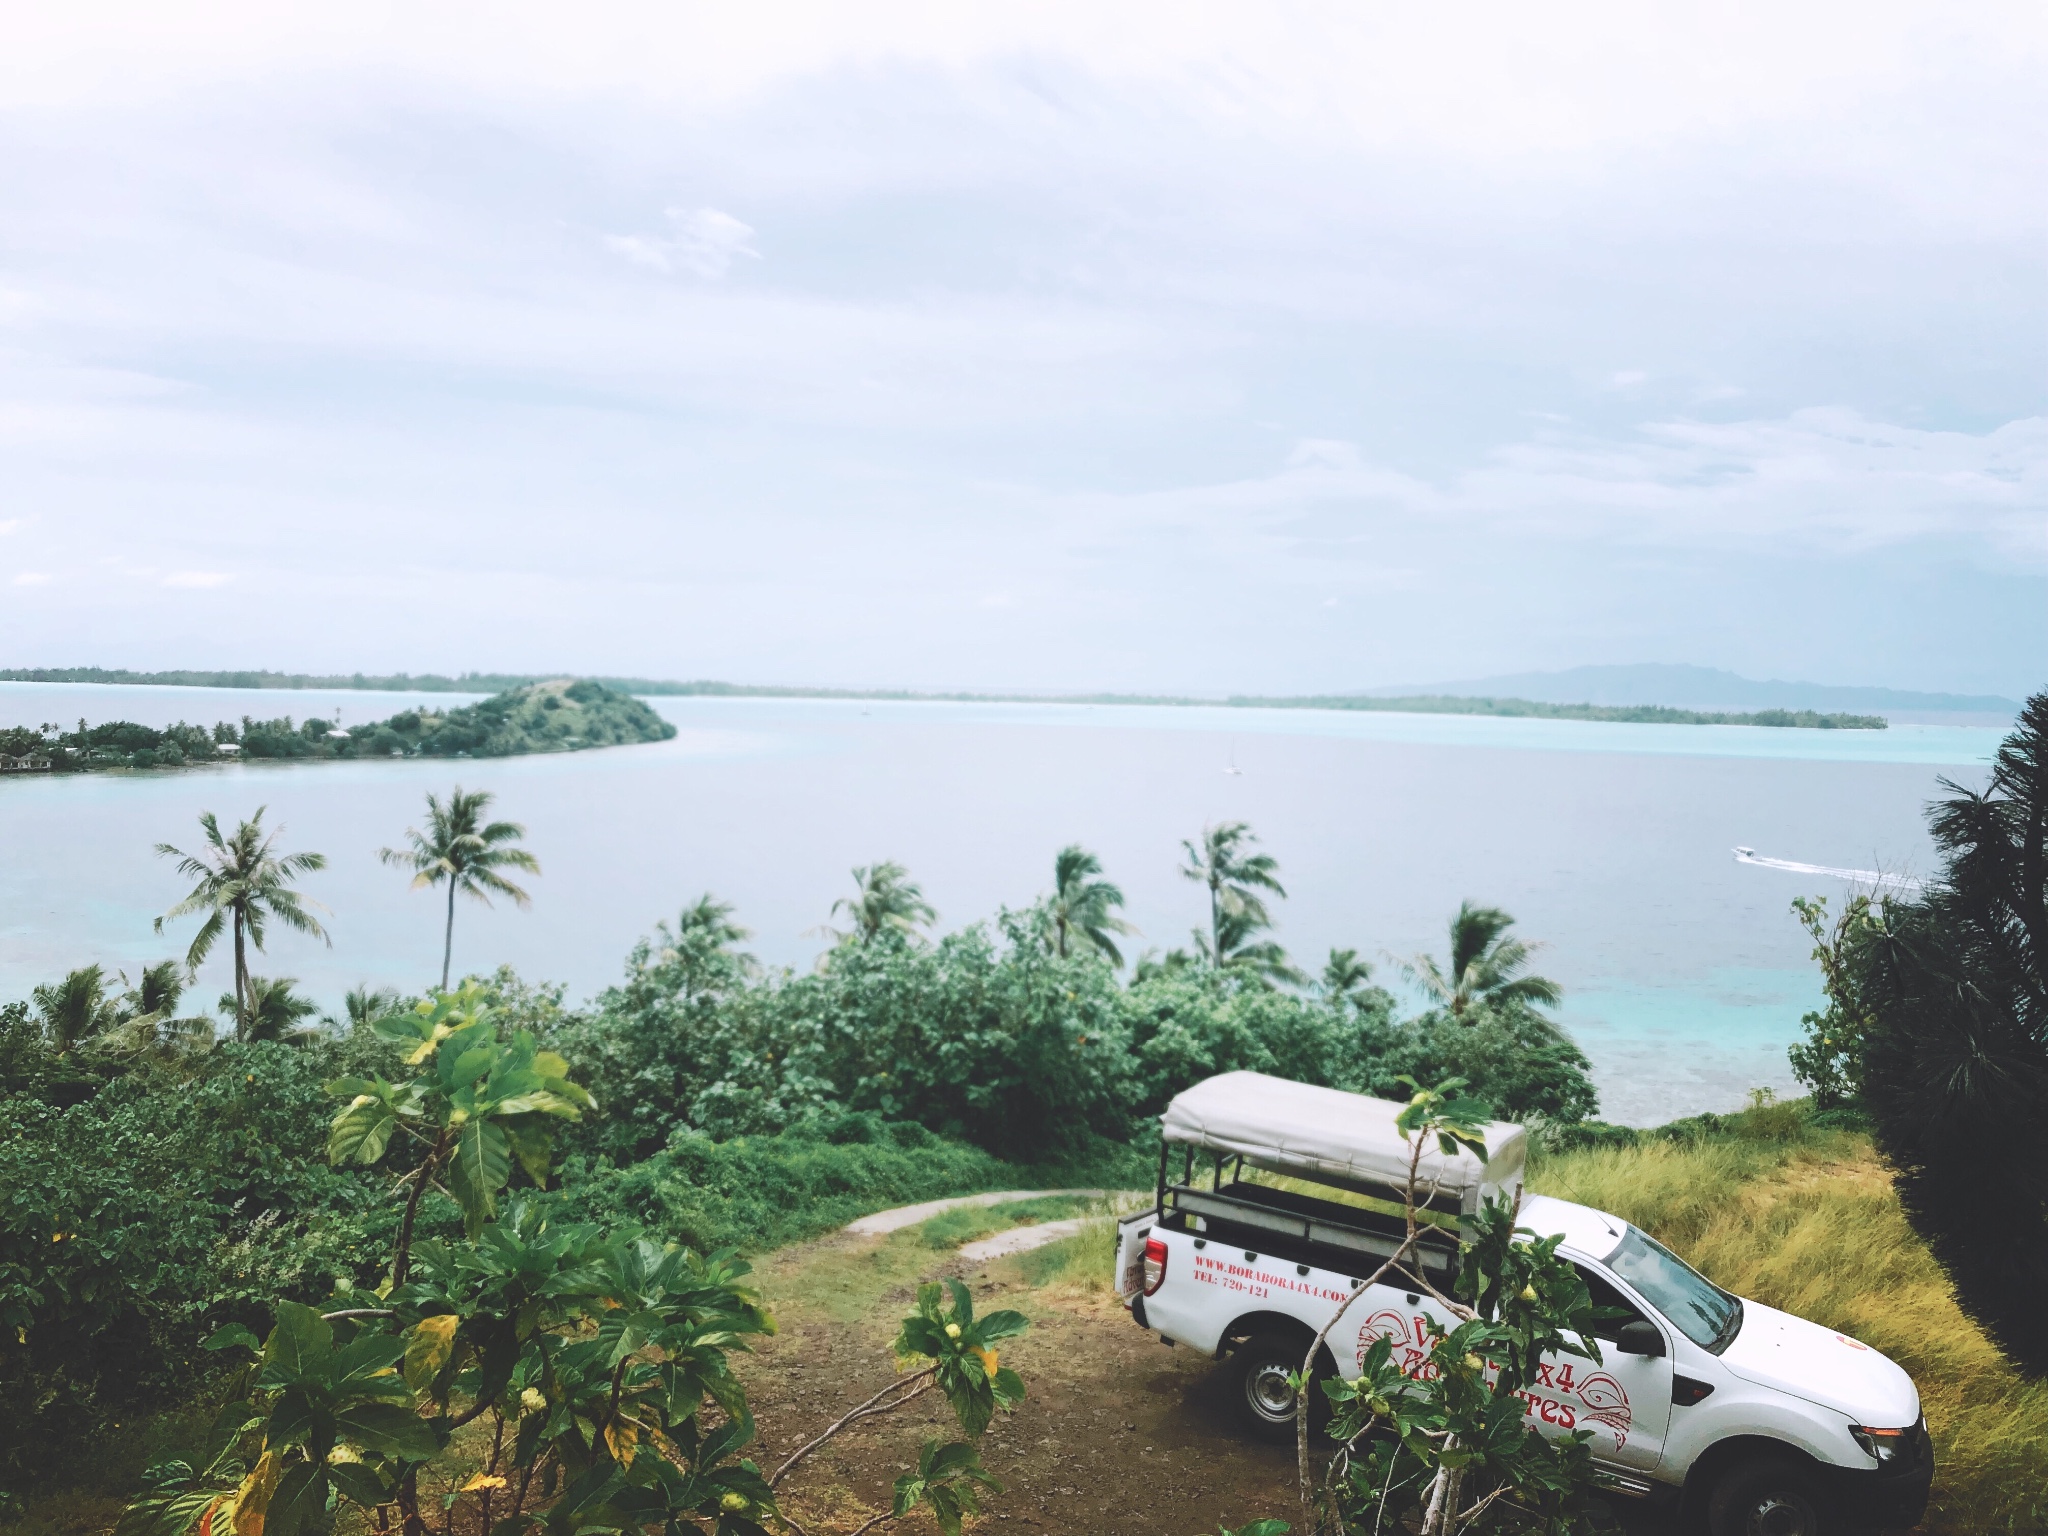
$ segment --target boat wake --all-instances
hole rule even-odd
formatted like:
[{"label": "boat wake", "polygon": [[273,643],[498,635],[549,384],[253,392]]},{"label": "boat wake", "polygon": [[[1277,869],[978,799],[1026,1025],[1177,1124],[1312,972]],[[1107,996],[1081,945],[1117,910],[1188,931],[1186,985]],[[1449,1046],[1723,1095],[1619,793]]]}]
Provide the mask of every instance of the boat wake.
[{"label": "boat wake", "polygon": [[1761,856],[1753,848],[1738,846],[1732,851],[1737,862],[1797,873],[1828,876],[1881,889],[1915,893],[1923,889],[1923,881],[1909,876],[1876,871],[1842,868]]}]

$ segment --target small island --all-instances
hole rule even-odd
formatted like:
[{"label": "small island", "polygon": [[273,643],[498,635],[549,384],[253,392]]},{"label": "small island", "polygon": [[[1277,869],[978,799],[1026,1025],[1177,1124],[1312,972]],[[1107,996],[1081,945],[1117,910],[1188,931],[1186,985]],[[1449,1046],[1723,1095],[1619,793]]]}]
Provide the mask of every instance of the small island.
[{"label": "small island", "polygon": [[671,739],[677,730],[643,701],[590,680],[560,679],[516,686],[477,703],[439,711],[408,708],[378,722],[343,729],[322,718],[224,721],[209,727],[180,723],[161,729],[121,720],[64,731],[52,726],[0,727],[0,773],[174,768],[232,760],[320,760],[491,757],[574,751]]}]

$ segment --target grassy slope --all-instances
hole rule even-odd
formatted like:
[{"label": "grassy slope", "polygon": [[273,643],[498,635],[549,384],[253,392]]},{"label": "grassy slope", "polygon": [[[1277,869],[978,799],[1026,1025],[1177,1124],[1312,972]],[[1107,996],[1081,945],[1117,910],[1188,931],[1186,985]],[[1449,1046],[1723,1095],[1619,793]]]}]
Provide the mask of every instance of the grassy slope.
[{"label": "grassy slope", "polygon": [[1533,1184],[1543,1191],[1620,1214],[1667,1242],[1723,1287],[1862,1339],[1900,1362],[1917,1380],[1937,1447],[1938,1475],[1925,1530],[1960,1534],[2048,1529],[2048,1384],[2024,1382],[1957,1308],[1945,1277],[1903,1219],[1888,1178],[1865,1137],[1801,1131],[1791,1116],[1772,1121],[1769,1109],[1744,1125],[1751,1135],[1691,1144],[1656,1143],[1567,1154],[1540,1161]]}]

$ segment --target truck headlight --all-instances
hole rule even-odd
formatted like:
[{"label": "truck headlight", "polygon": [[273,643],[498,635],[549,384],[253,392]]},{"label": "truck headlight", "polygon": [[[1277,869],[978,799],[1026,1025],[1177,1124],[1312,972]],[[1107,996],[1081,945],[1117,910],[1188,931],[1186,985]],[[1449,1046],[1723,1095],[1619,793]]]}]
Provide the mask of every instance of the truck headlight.
[{"label": "truck headlight", "polygon": [[1860,1447],[1877,1461],[1880,1467],[1891,1467],[1911,1459],[1913,1426],[1901,1428],[1882,1428],[1851,1425],[1848,1431]]}]

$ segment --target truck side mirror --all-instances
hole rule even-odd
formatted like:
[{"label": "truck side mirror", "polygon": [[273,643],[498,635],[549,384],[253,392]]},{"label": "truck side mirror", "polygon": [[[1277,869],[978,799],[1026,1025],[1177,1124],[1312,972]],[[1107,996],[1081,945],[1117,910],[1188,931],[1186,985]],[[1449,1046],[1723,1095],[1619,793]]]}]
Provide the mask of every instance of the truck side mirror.
[{"label": "truck side mirror", "polygon": [[1623,1325],[1614,1341],[1616,1348],[1622,1353],[1651,1358],[1662,1358],[1666,1352],[1662,1335],[1653,1324],[1641,1319]]}]

